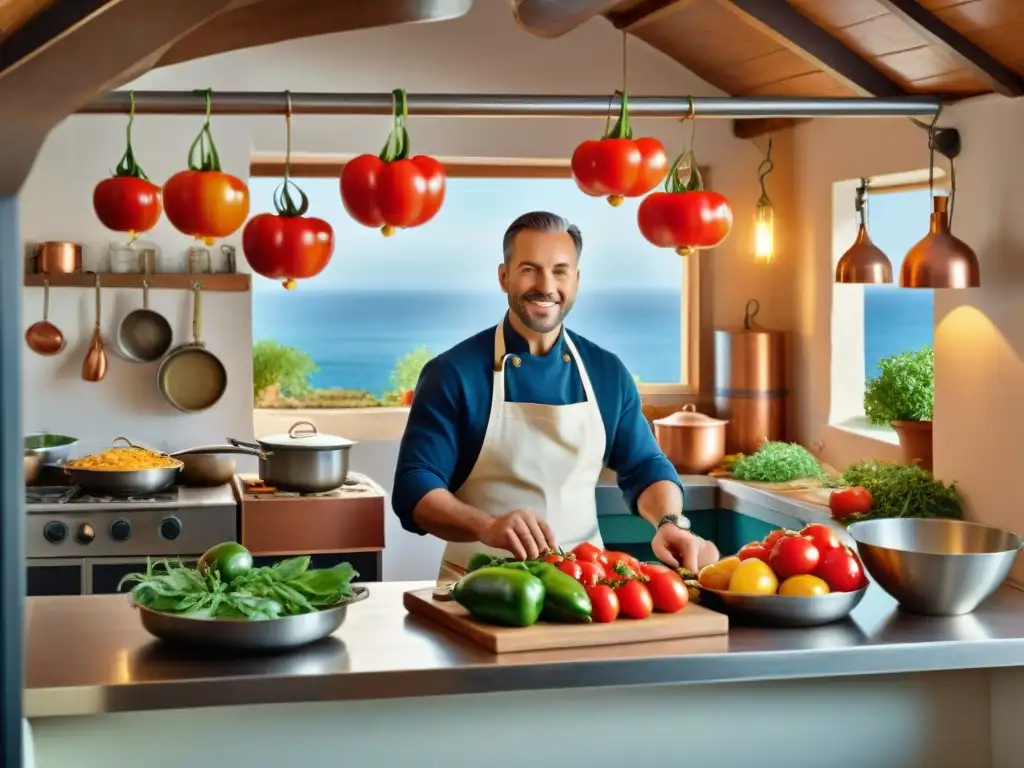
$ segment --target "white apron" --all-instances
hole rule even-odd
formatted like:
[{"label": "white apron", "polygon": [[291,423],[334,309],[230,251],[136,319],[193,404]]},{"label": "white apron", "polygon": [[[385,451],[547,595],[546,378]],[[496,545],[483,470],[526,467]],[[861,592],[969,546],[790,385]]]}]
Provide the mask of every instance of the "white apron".
[{"label": "white apron", "polygon": [[[599,476],[603,468],[606,439],[605,427],[591,382],[573,342],[563,329],[562,336],[569,354],[563,355],[564,364],[569,365],[575,360],[586,398],[584,402],[558,406],[506,402],[504,369],[509,359],[517,366],[519,358],[506,353],[503,326],[500,322],[495,333],[492,401],[485,435],[479,456],[467,479],[454,495],[461,501],[495,517],[523,508],[532,510],[548,522],[561,548],[567,550],[583,542],[602,546],[597,517],[595,494]],[[491,548],[479,543],[449,542],[445,548],[438,578],[439,587],[460,579],[473,553],[482,552],[509,557],[508,552]]]}]

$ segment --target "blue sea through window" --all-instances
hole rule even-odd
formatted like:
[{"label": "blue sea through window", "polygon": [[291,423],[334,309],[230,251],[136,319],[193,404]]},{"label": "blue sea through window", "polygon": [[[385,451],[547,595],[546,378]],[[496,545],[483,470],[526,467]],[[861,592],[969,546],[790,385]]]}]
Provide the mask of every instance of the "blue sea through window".
[{"label": "blue sea through window", "polygon": [[[637,199],[612,209],[605,199],[586,197],[569,178],[464,178],[449,178],[445,204],[435,219],[423,227],[399,231],[390,239],[353,221],[342,208],[336,178],[297,179],[312,203],[308,215],[325,218],[335,230],[336,248],[333,259],[322,274],[286,292],[279,282],[253,276],[253,339],[272,340],[308,353],[320,369],[309,378],[316,389],[361,390],[380,398],[393,389],[390,375],[399,359],[421,346],[436,354],[500,320],[508,305],[496,282],[503,232],[515,217],[530,210],[549,210],[564,216],[581,228],[584,240],[579,295],[565,325],[620,356],[629,371],[643,383],[680,382],[684,261],[671,250],[652,247],[639,233],[636,222]],[[250,182],[254,213],[272,210],[272,194],[281,179],[255,177]]]},{"label": "blue sea through window", "polygon": [[864,290],[864,349],[866,378],[878,376],[878,361],[889,356],[934,344],[934,295],[931,289],[900,289],[898,275],[904,256],[911,247],[927,234],[932,207],[930,192],[925,189],[872,195],[868,207],[868,224],[872,240],[888,255],[893,267],[894,283],[890,285],[865,285]]}]

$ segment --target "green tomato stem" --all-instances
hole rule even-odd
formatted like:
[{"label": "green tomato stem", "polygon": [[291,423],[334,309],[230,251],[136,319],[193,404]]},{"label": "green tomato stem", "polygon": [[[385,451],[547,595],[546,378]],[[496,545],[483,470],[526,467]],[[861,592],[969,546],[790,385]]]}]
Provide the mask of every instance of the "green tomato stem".
[{"label": "green tomato stem", "polygon": [[410,144],[409,136],[405,123],[407,116],[407,97],[404,89],[399,88],[392,91],[393,101],[393,112],[392,117],[393,125],[386,142],[378,156],[382,161],[388,163],[409,158]]},{"label": "green tomato stem", "polygon": [[140,178],[148,181],[148,178],[135,158],[132,143],[132,130],[135,114],[135,103],[134,92],[130,90],[130,111],[126,129],[126,148],[113,174],[116,178]]},{"label": "green tomato stem", "polygon": [[220,158],[212,134],[211,126],[212,104],[212,89],[208,88],[202,91],[196,89],[195,93],[203,93],[205,97],[205,121],[196,139],[192,144],[189,151],[188,168],[194,171],[211,171],[220,172],[222,168]]},{"label": "green tomato stem", "polygon": [[616,122],[603,138],[608,139],[608,138],[631,139],[633,135],[629,118],[628,105],[628,94],[624,89],[621,93],[620,109],[618,118]]}]

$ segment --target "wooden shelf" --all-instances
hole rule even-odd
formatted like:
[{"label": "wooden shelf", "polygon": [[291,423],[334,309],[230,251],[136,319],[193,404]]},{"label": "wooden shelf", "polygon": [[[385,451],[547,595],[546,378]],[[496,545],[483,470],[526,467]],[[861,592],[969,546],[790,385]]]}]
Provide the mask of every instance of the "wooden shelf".
[{"label": "wooden shelf", "polygon": [[[99,273],[101,288],[134,288],[141,289],[144,280],[148,280],[150,289],[190,290],[193,282],[198,281],[204,291],[223,292],[245,292],[251,289],[251,275],[246,273],[232,274],[154,274],[146,275],[135,273]],[[42,274],[26,274],[24,282],[25,287],[43,287],[44,279],[48,277],[51,288],[73,287],[78,288],[93,288],[95,283],[95,276],[90,273],[52,273],[48,275]]]}]

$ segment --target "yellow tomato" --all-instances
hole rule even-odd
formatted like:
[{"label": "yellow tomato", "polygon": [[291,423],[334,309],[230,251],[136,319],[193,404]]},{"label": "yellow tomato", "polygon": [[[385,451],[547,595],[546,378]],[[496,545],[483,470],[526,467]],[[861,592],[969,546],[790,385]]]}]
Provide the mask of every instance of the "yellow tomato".
[{"label": "yellow tomato", "polygon": [[739,558],[735,556],[730,556],[702,568],[698,574],[698,583],[705,588],[715,590],[727,590],[733,573],[740,564]]},{"label": "yellow tomato", "polygon": [[731,574],[725,572],[716,568],[716,564],[710,564],[701,569],[698,575],[698,582],[701,587],[714,590],[727,590]]},{"label": "yellow tomato", "polygon": [[782,582],[778,589],[778,594],[785,596],[816,596],[829,594],[830,590],[826,582],[821,578],[811,575],[797,575],[789,578]]},{"label": "yellow tomato", "polygon": [[753,558],[741,562],[733,572],[729,582],[729,591],[741,594],[756,595],[768,595],[775,594],[779,586],[777,578],[771,568],[761,560]]},{"label": "yellow tomato", "polygon": [[733,555],[721,559],[713,566],[719,571],[727,574],[731,576],[742,562],[738,556]]}]

